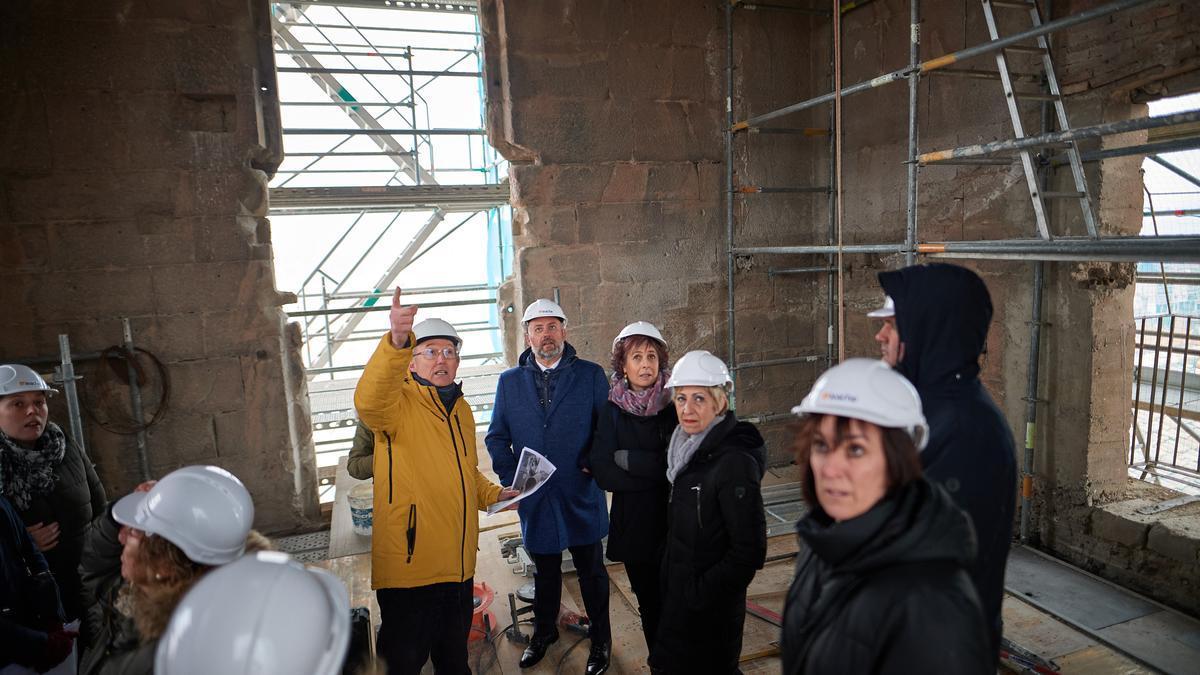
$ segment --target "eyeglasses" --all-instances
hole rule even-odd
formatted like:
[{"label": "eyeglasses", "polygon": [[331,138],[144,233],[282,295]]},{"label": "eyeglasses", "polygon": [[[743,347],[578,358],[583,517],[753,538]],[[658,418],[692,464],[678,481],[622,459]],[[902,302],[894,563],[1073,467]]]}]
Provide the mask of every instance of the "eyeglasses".
[{"label": "eyeglasses", "polygon": [[439,355],[448,360],[457,360],[459,355],[456,349],[452,347],[445,347],[440,349],[428,348],[415,351],[415,354],[429,360],[434,360]]}]

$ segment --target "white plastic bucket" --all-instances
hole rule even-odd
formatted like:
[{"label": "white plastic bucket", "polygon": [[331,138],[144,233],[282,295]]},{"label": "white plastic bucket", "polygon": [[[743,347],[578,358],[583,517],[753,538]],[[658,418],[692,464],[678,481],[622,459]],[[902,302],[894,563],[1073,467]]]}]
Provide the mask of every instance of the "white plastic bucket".
[{"label": "white plastic bucket", "polygon": [[347,500],[351,515],[353,531],[357,534],[367,536],[372,536],[373,514],[373,486],[369,481],[353,487],[347,495]]}]

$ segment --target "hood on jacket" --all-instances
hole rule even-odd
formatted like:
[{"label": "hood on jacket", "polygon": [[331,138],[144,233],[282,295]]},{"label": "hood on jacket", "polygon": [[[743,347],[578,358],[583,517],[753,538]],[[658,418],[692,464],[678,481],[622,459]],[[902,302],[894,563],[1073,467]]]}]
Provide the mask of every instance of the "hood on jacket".
[{"label": "hood on jacket", "polygon": [[[564,342],[563,352],[558,363],[553,370],[561,370],[573,364],[577,360],[576,349],[568,342]],[[536,374],[542,371],[536,362],[531,347],[527,347],[521,354],[518,361],[518,366],[533,369]]]},{"label": "hood on jacket", "polygon": [[723,420],[710,430],[693,456],[693,461],[707,462],[723,452],[733,449],[744,451],[752,457],[758,465],[760,476],[766,471],[766,456],[765,441],[756,427],[748,422],[739,421],[732,411],[727,411]]},{"label": "hood on jacket", "polygon": [[884,291],[895,303],[895,320],[900,339],[904,346],[904,356],[896,368],[920,390],[955,382],[977,378],[979,371],[979,357],[984,351],[993,309],[988,289],[980,277],[966,268],[948,264],[937,263],[907,267],[899,270],[879,273],[878,278]]},{"label": "hood on jacket", "polygon": [[864,515],[842,522],[835,522],[818,506],[797,524],[797,533],[817,556],[839,572],[861,573],[901,564],[943,562],[954,563],[967,568],[976,558],[976,537],[968,517],[944,490],[920,477],[900,489],[897,493],[882,500]]}]

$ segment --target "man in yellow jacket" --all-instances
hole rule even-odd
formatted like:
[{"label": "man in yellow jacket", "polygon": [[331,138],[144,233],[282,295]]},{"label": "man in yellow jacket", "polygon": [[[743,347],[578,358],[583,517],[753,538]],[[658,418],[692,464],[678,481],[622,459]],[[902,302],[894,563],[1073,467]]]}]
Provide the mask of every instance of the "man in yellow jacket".
[{"label": "man in yellow jacket", "polygon": [[374,513],[372,559],[372,582],[382,614],[377,653],[386,661],[388,675],[417,674],[430,657],[438,673],[468,673],[467,644],[473,611],[472,592],[478,537],[478,511],[492,503],[518,494],[491,483],[477,468],[475,422],[456,380],[461,340],[451,324],[436,318],[413,324],[417,306],[402,306],[398,287],[392,301],[389,333],[382,338],[354,392],[359,419],[375,433],[373,466],[374,484]]}]

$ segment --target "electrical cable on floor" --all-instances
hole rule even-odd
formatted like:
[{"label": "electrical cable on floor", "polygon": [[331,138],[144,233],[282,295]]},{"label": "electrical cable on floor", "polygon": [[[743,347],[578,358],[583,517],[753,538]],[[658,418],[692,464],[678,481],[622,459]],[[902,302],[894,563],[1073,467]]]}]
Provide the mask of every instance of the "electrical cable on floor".
[{"label": "electrical cable on floor", "polygon": [[589,639],[587,635],[581,637],[564,652],[560,658],[555,671],[556,675],[562,673],[562,669],[569,654],[584,641]]}]

